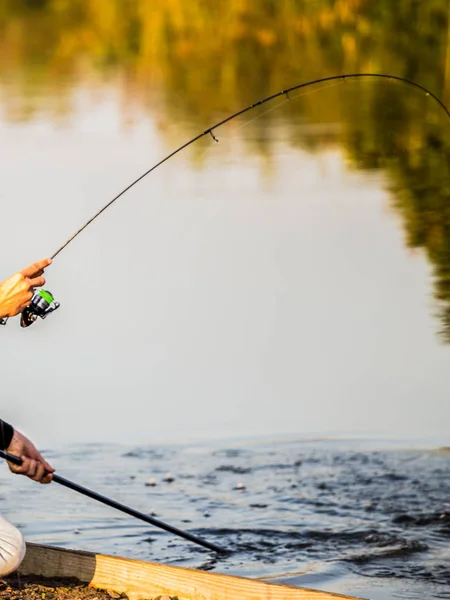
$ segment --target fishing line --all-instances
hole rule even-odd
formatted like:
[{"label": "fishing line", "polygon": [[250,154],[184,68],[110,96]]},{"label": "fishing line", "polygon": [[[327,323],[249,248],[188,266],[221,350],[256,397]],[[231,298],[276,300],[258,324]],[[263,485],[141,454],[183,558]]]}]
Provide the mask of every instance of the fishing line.
[{"label": "fishing line", "polygon": [[[282,101],[270,108],[252,118],[249,119],[236,128],[237,133],[246,127],[269,113],[290,102],[294,102],[299,98],[319,92],[325,89],[340,85],[340,82],[336,83],[329,83],[320,87],[320,88],[299,93],[292,97],[287,93]],[[205,150],[205,153],[211,150],[215,146],[211,146]]]},{"label": "fishing line", "polygon": [[440,99],[432,92],[420,84],[408,79],[394,75],[374,73],[352,73],[321,78],[298,84],[266,97],[236,112],[213,125],[180,146],[162,159],[142,174],[118,194],[104,206],[67,240],[50,258],[54,259],[83,231],[108,208],[135,185],[152,172],[171,158],[198,140],[205,136],[210,135],[216,142],[217,140],[214,131],[228,122],[253,109],[279,97],[284,96],[288,99],[291,92],[312,86],[327,82],[336,81],[341,81],[346,82],[347,80],[361,78],[376,78],[397,81],[415,88],[421,91],[435,100],[445,112],[450,122],[450,111]]},{"label": "fishing line", "polygon": [[[276,105],[245,121],[236,127],[233,133],[238,133],[251,124],[282,106],[290,102],[294,102],[301,97],[317,93],[325,89],[337,86],[341,84],[341,82],[329,82],[316,89],[305,91],[298,93],[293,97],[289,96],[289,94],[285,95],[282,101],[278,102]],[[203,161],[206,155],[212,151],[215,147],[215,145],[209,145],[198,157],[199,161]],[[218,142],[220,141],[223,147],[223,139],[221,136],[220,140],[214,136],[214,140]]]},{"label": "fishing line", "polygon": [[[278,108],[292,100],[285,98],[280,102],[273,107],[266,110],[262,113],[242,123],[235,129],[235,133],[239,132],[246,127],[252,123],[259,119]],[[203,152],[199,157],[200,160],[203,160],[207,153],[211,152],[211,150],[215,147],[210,145]],[[223,141],[214,136],[213,140],[217,142]]]}]

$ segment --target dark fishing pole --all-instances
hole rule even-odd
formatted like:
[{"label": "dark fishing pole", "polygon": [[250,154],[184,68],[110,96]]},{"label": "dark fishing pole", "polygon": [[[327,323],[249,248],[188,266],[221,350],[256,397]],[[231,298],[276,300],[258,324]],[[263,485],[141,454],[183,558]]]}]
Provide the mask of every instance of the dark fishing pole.
[{"label": "dark fishing pole", "polygon": [[238,111],[205,130],[185,143],[169,154],[145,172],[125,188],[103,207],[60,247],[51,257],[53,259],[99,216],[116,201],[136,184],[153,171],[174,156],[201,138],[209,134],[217,143],[218,141],[214,134],[214,130],[241,115],[253,109],[279,97],[285,96],[289,99],[289,93],[304,88],[319,84],[336,80],[340,80],[345,81],[349,79],[362,78],[379,78],[393,81],[397,81],[420,90],[435,100],[445,112],[450,122],[450,111],[440,99],[432,92],[420,84],[408,79],[394,75],[373,73],[353,73],[320,78],[292,86],[256,102]]},{"label": "dark fishing pole", "polygon": [[[55,473],[52,476],[53,481],[86,496],[150,524],[193,542],[217,553],[222,554],[230,554],[229,550],[225,549],[187,532],[165,523],[138,511],[95,492],[71,481]],[[0,457],[18,466],[23,465],[21,458],[4,451],[0,449]]]},{"label": "dark fishing pole", "polygon": [[[201,138],[209,134],[215,142],[219,141],[213,132],[223,125],[255,108],[282,96],[290,99],[289,93],[298,90],[323,83],[334,81],[344,81],[360,78],[375,78],[396,81],[417,89],[433,99],[443,110],[450,121],[450,111],[436,95],[425,87],[411,80],[398,76],[381,73],[353,73],[319,78],[292,86],[258,101],[238,111],[205,130],[182,145],[162,159],[132,182],[104,206],[64,243],[51,257],[53,259],[57,256],[84,230],[108,208],[136,184],[153,171],[174,156]],[[36,321],[38,316],[44,319],[52,312],[59,307],[59,303],[55,301],[53,295],[47,290],[39,290],[33,297],[31,303],[22,313],[20,323],[22,327],[27,327]],[[5,325],[8,318],[0,319],[0,324]]]}]

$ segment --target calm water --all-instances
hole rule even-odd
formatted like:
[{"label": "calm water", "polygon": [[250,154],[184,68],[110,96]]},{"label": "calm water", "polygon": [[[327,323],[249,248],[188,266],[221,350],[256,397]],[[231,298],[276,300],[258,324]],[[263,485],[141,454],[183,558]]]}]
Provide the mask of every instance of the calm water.
[{"label": "calm water", "polygon": [[[215,132],[220,143],[206,137],[150,175],[91,226],[59,256],[48,273],[48,287],[62,304],[58,312],[24,332],[13,319],[1,333],[2,416],[27,433],[40,447],[62,449],[51,455],[60,472],[169,521],[238,548],[232,558],[214,564],[210,555],[84,502],[63,490],[44,490],[5,476],[2,508],[32,539],[251,575],[278,576],[293,582],[376,598],[445,597],[448,581],[448,454],[437,446],[449,446],[450,236],[450,128],[443,110],[423,94],[388,81],[347,82],[284,98],[236,120]],[[2,1],[0,9],[0,278],[53,251],[112,197],[169,152],[220,119],[262,97],[309,79],[347,72],[387,72],[419,81],[450,105],[449,0],[431,2],[332,0],[246,2],[82,0]],[[216,440],[326,436],[343,433],[359,440],[389,438],[398,444],[347,442],[245,443],[228,447]],[[438,438],[443,442],[412,451],[403,440]],[[10,500],[12,488],[22,491],[16,508]],[[172,485],[160,481],[167,470],[176,476]],[[154,489],[143,484],[153,475],[160,482]],[[34,511],[25,513],[32,489]],[[241,481],[246,491],[233,489]]]},{"label": "calm water", "polygon": [[448,447],[430,449],[424,444],[303,439],[295,441],[249,441],[195,445],[125,447],[116,445],[71,446],[61,451],[47,453],[62,475],[169,523],[234,550],[230,557],[218,558],[208,551],[95,503],[57,485],[42,487],[23,479],[2,474],[1,493],[7,516],[19,525],[28,540],[170,563],[249,576],[274,578],[296,585],[352,594],[376,600],[434,598],[450,598],[450,565],[449,561],[450,509],[448,486],[450,471],[450,451]]}]

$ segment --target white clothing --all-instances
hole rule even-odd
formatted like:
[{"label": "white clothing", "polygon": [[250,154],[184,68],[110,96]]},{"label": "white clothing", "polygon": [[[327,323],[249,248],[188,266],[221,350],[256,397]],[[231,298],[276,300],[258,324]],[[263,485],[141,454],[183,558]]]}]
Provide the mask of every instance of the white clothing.
[{"label": "white clothing", "polygon": [[6,576],[18,568],[24,558],[26,549],[24,538],[19,530],[0,515],[0,577]]}]

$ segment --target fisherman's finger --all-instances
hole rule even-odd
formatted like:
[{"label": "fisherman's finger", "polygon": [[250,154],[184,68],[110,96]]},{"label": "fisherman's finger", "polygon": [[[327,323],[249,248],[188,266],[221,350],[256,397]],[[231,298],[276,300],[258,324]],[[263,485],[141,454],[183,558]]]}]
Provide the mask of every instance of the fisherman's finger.
[{"label": "fisherman's finger", "polygon": [[40,480],[41,485],[42,484],[48,484],[52,482],[53,478],[52,474],[48,473]]},{"label": "fisherman's finger", "polygon": [[47,258],[47,259],[42,260],[32,264],[21,271],[24,277],[32,277],[34,276],[45,269],[45,268],[51,264],[51,259]]},{"label": "fisherman's finger", "polygon": [[37,461],[34,459],[26,459],[25,461],[23,456],[22,459],[24,463],[24,465],[23,466],[27,469],[22,473],[25,475],[31,478],[35,476],[37,468]]},{"label": "fisherman's finger", "polygon": [[30,458],[25,456],[21,456],[22,463],[20,466],[18,465],[8,463],[10,469],[13,473],[27,475],[28,473],[29,468],[30,464],[29,464],[31,459]]},{"label": "fisherman's finger", "polygon": [[43,464],[37,461],[36,464],[36,470],[34,476],[30,477],[35,481],[40,482],[45,476],[45,468]]},{"label": "fisherman's finger", "polygon": [[9,463],[8,462],[8,467],[11,472],[15,474],[22,474],[23,470],[23,465],[19,466]]},{"label": "fisherman's finger", "polygon": [[33,295],[30,291],[29,297],[27,297],[27,300],[22,303],[20,308],[19,312],[21,312],[28,306],[29,306],[33,297]]},{"label": "fisherman's finger", "polygon": [[41,287],[45,284],[45,280],[46,281],[44,277],[38,277],[34,278],[27,278],[27,282],[30,288],[31,287]]},{"label": "fisherman's finger", "polygon": [[41,461],[44,466],[46,472],[50,474],[54,472],[55,470],[50,464],[41,457],[40,461]]},{"label": "fisherman's finger", "polygon": [[55,470],[42,456],[40,453],[37,453],[36,460],[41,463],[44,467],[45,471],[48,473],[53,473]]}]

